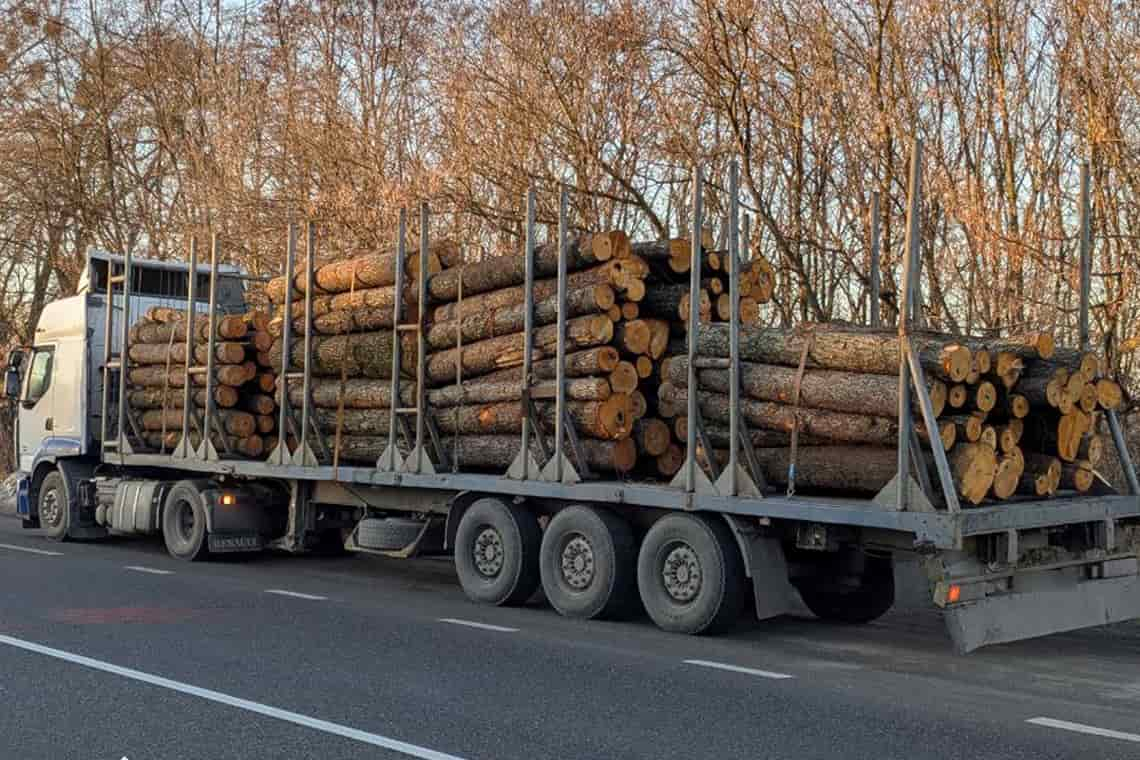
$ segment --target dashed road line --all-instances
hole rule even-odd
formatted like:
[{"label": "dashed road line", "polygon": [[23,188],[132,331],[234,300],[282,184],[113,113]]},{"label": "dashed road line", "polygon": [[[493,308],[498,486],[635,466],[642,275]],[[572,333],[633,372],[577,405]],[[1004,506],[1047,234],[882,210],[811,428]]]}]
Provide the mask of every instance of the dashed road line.
[{"label": "dashed road line", "polygon": [[130,565],[128,566],[124,566],[125,569],[137,572],[158,575],[167,575],[174,574],[174,571],[135,565]]},{"label": "dashed road line", "polygon": [[517,632],[521,629],[511,627],[501,626],[467,620],[451,618],[439,618],[439,622],[479,629],[506,633]]},{"label": "dashed road line", "polygon": [[712,661],[692,659],[684,660],[685,664],[746,674],[769,679],[777,680],[794,679],[794,675],[783,673],[750,668]]},{"label": "dashed road line", "polygon": [[327,600],[328,597],[325,596],[309,594],[281,589],[266,589],[265,593],[291,597],[316,601]]},{"label": "dashed road line", "polygon": [[9,646],[133,680],[250,712],[374,746],[423,760],[464,760],[459,757],[388,737],[249,700],[137,670],[123,667],[85,656],[0,634],[0,643]]},{"label": "dashed road line", "polygon": [[1136,743],[1140,743],[1140,734],[1123,732],[1089,725],[1044,717],[1034,717],[1025,722],[1035,725],[1108,738]]},{"label": "dashed road line", "polygon": [[37,549],[23,546],[0,543],[0,548],[40,555],[49,556],[64,556],[64,553],[55,551]]}]

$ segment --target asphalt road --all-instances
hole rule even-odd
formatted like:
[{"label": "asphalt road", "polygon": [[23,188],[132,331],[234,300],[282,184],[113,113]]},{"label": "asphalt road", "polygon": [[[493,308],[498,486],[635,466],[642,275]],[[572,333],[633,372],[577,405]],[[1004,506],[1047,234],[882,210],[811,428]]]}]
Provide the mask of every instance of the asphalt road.
[{"label": "asphalt road", "polygon": [[0,758],[435,758],[907,758],[1140,758],[1140,625],[1130,624],[985,649],[962,658],[953,654],[936,612],[904,607],[868,627],[841,627],[798,616],[745,625],[727,637],[695,638],[663,634],[646,621],[600,623],[565,620],[540,603],[517,609],[485,608],[466,602],[446,560],[403,562],[367,557],[328,559],[269,556],[186,564],[170,559],[156,540],[121,540],[99,544],[52,544],[7,519],[0,522]]}]

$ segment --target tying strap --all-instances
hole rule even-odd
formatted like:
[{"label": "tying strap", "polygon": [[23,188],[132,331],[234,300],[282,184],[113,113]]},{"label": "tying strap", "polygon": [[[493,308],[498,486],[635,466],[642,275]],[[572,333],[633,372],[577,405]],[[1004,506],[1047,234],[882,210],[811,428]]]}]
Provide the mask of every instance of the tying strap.
[{"label": "tying strap", "polygon": [[793,423],[791,434],[791,443],[788,468],[788,475],[787,496],[792,497],[795,492],[796,460],[798,448],[798,437],[800,426],[800,411],[799,406],[803,376],[805,372],[807,358],[814,344],[815,331],[809,331],[804,342],[794,382],[792,403]]}]

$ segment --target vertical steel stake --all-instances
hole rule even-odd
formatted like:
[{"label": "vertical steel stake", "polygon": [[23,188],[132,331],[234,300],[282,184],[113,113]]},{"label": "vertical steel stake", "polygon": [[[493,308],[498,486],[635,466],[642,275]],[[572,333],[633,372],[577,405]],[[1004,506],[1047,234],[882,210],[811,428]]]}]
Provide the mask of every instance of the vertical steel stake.
[{"label": "vertical steel stake", "polygon": [[555,424],[554,454],[543,470],[544,479],[554,482],[571,483],[580,481],[580,476],[572,464],[565,456],[566,425],[565,384],[565,351],[567,280],[568,239],[569,231],[568,208],[569,190],[563,185],[560,192],[558,234],[557,296],[558,300],[557,324]]},{"label": "vertical steel stake", "polygon": [[870,231],[871,235],[870,252],[870,268],[869,277],[870,285],[869,322],[871,327],[876,328],[881,327],[880,302],[881,279],[880,266],[880,196],[878,190],[872,193],[870,216]]},{"label": "vertical steel stake", "polygon": [[195,332],[193,328],[196,310],[198,246],[197,235],[192,235],[190,242],[188,279],[188,299],[186,309],[186,337],[184,343],[185,350],[182,422],[182,437],[171,456],[184,459],[190,457],[193,450],[190,438],[194,390],[190,369],[196,365],[195,352]]},{"label": "vertical steel stake", "polygon": [[539,473],[540,469],[531,451],[531,436],[539,434],[532,430],[531,407],[533,340],[533,297],[535,241],[536,194],[533,185],[528,190],[526,197],[526,220],[524,292],[524,350],[521,394],[522,428],[521,449],[508,470],[507,476],[515,479],[526,480]]},{"label": "vertical steel stake", "polygon": [[407,238],[407,209],[402,207],[399,214],[394,284],[395,294],[393,309],[393,334],[392,367],[390,386],[389,425],[387,446],[378,459],[376,467],[382,471],[395,472],[403,467],[404,461],[398,450],[397,433],[400,421],[399,410],[402,406],[399,368],[402,362],[402,335],[400,327],[403,321],[403,296],[405,281],[405,265]]},{"label": "vertical steel stake", "polygon": [[297,241],[297,225],[291,221],[288,226],[285,276],[286,280],[285,299],[282,308],[283,319],[282,332],[282,351],[281,368],[278,378],[278,428],[279,438],[277,446],[270,455],[267,461],[272,464],[283,466],[291,463],[292,457],[287,445],[289,414],[289,380],[293,337],[292,322],[292,311]]}]

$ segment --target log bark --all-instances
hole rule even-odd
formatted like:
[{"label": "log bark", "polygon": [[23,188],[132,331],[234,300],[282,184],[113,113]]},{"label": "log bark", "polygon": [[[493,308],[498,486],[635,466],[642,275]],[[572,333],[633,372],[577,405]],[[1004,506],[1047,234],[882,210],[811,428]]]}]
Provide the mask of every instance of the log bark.
[{"label": "log bark", "polygon": [[[242,438],[227,436],[227,440],[231,449],[244,457],[255,458],[262,456],[266,451],[263,438],[257,434]],[[161,432],[143,432],[143,438],[148,446],[157,449],[164,448],[168,451],[177,447],[182,437],[180,432],[167,431],[165,438]],[[201,437],[198,433],[191,433],[190,438],[191,446],[196,447],[200,445]],[[215,433],[211,439],[221,455],[223,448],[221,441]]]},{"label": "log bark", "polygon": [[[312,352],[309,364],[312,375],[339,376],[343,370],[349,377],[381,378],[390,377],[392,369],[393,349],[392,334],[389,330],[340,336],[317,336],[312,339]],[[412,333],[403,333],[402,338],[402,369],[410,373],[415,366],[417,341]],[[304,360],[304,341],[295,341],[291,353],[291,367],[302,368]],[[280,366],[282,347],[281,341],[275,341],[269,355],[272,366]]]},{"label": "log bark", "polygon": [[[898,382],[896,377],[827,370],[807,370],[804,374],[800,387],[800,406],[849,413],[898,418]],[[789,404],[793,401],[797,368],[741,362],[741,390],[750,397],[758,400]],[[662,363],[662,379],[678,387],[686,387],[688,378],[687,357],[677,356]],[[727,370],[703,369],[698,372],[701,388],[725,394],[729,392],[729,374]],[[929,390],[935,417],[943,413],[947,398],[946,386],[941,381],[931,381]]]},{"label": "log bark", "polygon": [[[178,389],[165,392],[160,388],[149,387],[128,391],[128,405],[135,409],[181,409],[183,405],[183,389]],[[239,393],[236,388],[226,385],[220,385],[213,389],[215,405],[220,408],[230,408],[236,406],[239,400]],[[194,392],[194,402],[197,407],[204,407],[206,403],[206,393],[204,389]]]},{"label": "log bark", "polygon": [[[897,442],[898,430],[897,420],[884,417],[805,408],[796,409],[789,405],[745,399],[740,404],[741,412],[749,424],[761,428],[791,432],[799,420],[800,432],[833,442],[891,445]],[[701,391],[699,405],[702,415],[709,420],[727,421],[729,417],[729,397],[725,394]],[[659,389],[659,397],[683,408],[687,400],[686,390],[664,382]]]},{"label": "log bark", "polygon": [[[517,435],[468,435],[447,439],[444,445],[449,456],[459,467],[469,469],[506,470],[518,454],[521,442]],[[590,468],[600,472],[626,472],[632,469],[636,462],[636,445],[631,438],[618,441],[604,441],[584,439],[579,442],[584,456]],[[342,436],[340,454],[341,460],[375,462],[387,444],[386,440],[371,436],[348,436]],[[533,452],[537,460],[539,454],[536,443]],[[328,444],[331,452],[333,443],[330,437]]]},{"label": "log bark", "polygon": [[[233,436],[242,437],[247,437],[256,433],[256,420],[254,415],[247,412],[231,409],[217,410],[217,419],[220,420],[226,433]],[[144,412],[140,417],[140,424],[146,431],[181,430],[182,424],[182,411],[170,409],[165,411],[156,409]]]},{"label": "log bark", "polygon": [[[173,368],[168,372],[164,366],[156,365],[148,365],[131,368],[128,372],[128,380],[131,385],[149,388],[159,388],[164,387],[183,388],[185,376],[184,368]],[[222,365],[215,368],[216,382],[221,385],[239,386],[256,377],[256,367],[251,363],[237,365]],[[193,384],[197,386],[205,386],[206,382],[205,372],[191,375]]]},{"label": "log bark", "polygon": [[[516,253],[487,259],[436,273],[428,280],[428,291],[431,298],[437,301],[457,301],[462,283],[462,292],[468,296],[518,285],[525,281],[525,257]],[[591,265],[604,263],[592,247],[589,234],[570,237],[567,247],[567,268],[573,270],[582,269]],[[556,275],[558,270],[558,243],[548,243],[536,247],[534,257],[534,271],[536,277],[551,277]]]},{"label": "log bark", "polygon": [[659,284],[655,283],[648,289],[645,297],[640,303],[641,316],[646,317],[674,321],[681,317],[679,310],[682,299],[687,297],[690,291],[688,284]]},{"label": "log bark", "polygon": [[[609,376],[620,364],[620,353],[613,346],[600,346],[568,354],[565,358],[566,377]],[[517,366],[490,373],[473,379],[471,383],[511,382],[521,383],[522,367]],[[556,379],[555,359],[545,359],[532,362],[531,370],[533,378],[543,380]]]},{"label": "log bark", "polygon": [[[394,285],[397,253],[394,250],[339,260],[314,268],[314,294],[335,293]],[[272,303],[285,303],[286,285],[283,275],[269,281],[265,288],[266,295]],[[305,262],[299,262],[294,279],[294,299],[304,297],[306,279]],[[417,252],[406,256],[405,276],[410,283],[418,278],[420,260]],[[428,268],[429,274],[438,273],[442,268],[441,260],[434,250],[429,249]]]},{"label": "log bark", "polygon": [[[818,490],[870,494],[878,493],[894,477],[897,467],[897,454],[893,448],[865,446],[831,446],[800,446],[796,453],[796,490]],[[771,484],[787,484],[792,449],[782,448],[757,448],[755,451],[766,481]]]},{"label": "log bark", "polygon": [[[806,346],[811,343],[806,366],[817,369],[831,369],[874,374],[897,375],[899,368],[899,344],[897,334],[883,331],[819,324],[792,330],[743,326],[740,330],[741,358],[746,361],[797,367]],[[912,342],[924,368],[954,382],[961,382],[969,374],[971,363],[970,351],[963,346],[941,340],[912,337]],[[711,324],[698,330],[698,353],[705,356],[727,357],[729,353],[729,330],[726,324]]]},{"label": "log bark", "polygon": [[[436,423],[440,431],[447,434],[506,434],[521,433],[524,416],[521,404],[517,401],[483,405],[457,406],[442,410],[436,416]],[[579,436],[606,440],[618,440],[629,437],[633,426],[629,396],[618,394],[604,401],[580,402],[568,402],[566,409]],[[540,421],[552,432],[554,424],[554,404],[539,402],[536,406]]]},{"label": "log bark", "polygon": [[[509,307],[472,314],[461,319],[433,323],[426,332],[427,342],[432,349],[441,350],[456,346],[458,333],[462,333],[463,343],[471,343],[486,339],[520,332],[524,329],[526,304],[519,304]],[[615,295],[610,285],[592,285],[567,293],[567,318],[606,312],[614,303]],[[534,303],[533,323],[535,327],[556,323],[558,315],[558,304],[556,295]]]},{"label": "log bark", "polygon": [[[427,391],[427,403],[435,409],[470,404],[486,404],[512,401],[519,404],[521,396],[521,382],[492,382],[445,386]],[[573,401],[605,401],[612,395],[613,390],[609,381],[601,377],[585,377],[581,378],[568,378],[566,382],[566,399]],[[547,380],[532,384],[531,393],[534,400],[555,398],[556,384]]]},{"label": "log bark", "polygon": [[[342,396],[345,409],[386,409],[390,408],[391,394],[390,380],[382,380],[359,378],[347,378],[342,391],[340,378],[325,378],[313,377],[310,390],[313,406],[325,409],[335,409],[339,407]],[[303,401],[303,389],[298,381],[291,381],[289,385],[289,400],[294,409],[300,409]],[[415,401],[414,387],[409,387],[409,383],[401,383],[401,405],[413,405]]]},{"label": "log bark", "polygon": [[[130,361],[136,364],[155,365],[165,365],[168,361],[175,367],[185,364],[185,342],[176,342],[172,344],[155,344],[139,343],[130,346],[128,352]],[[239,342],[215,342],[215,361],[222,364],[242,364],[246,357],[246,347]],[[209,356],[208,345],[200,344],[195,347],[195,362],[201,365],[205,365]]]},{"label": "log bark", "polygon": [[[172,334],[174,342],[185,341],[187,334],[187,321],[183,319],[178,321],[166,323],[143,321],[138,322],[132,326],[129,332],[129,339],[132,344],[145,343],[170,344]],[[219,315],[216,319],[215,329],[216,337],[221,340],[235,340],[246,337],[248,328],[245,318],[239,315]],[[193,323],[196,339],[205,340],[208,336],[209,320],[203,315],[197,315]]]},{"label": "log bark", "polygon": [[[523,358],[524,333],[515,333],[472,343],[462,348],[461,366],[464,378],[491,373],[497,369],[519,366]],[[601,314],[570,319],[566,324],[566,345],[572,349],[591,348],[609,343],[613,336],[613,322]],[[460,349],[453,348],[431,354],[427,361],[427,377],[432,383],[443,383],[454,381],[460,362]],[[543,359],[553,355],[556,349],[557,337],[557,325],[549,325],[536,329],[533,333],[533,359]]]}]

